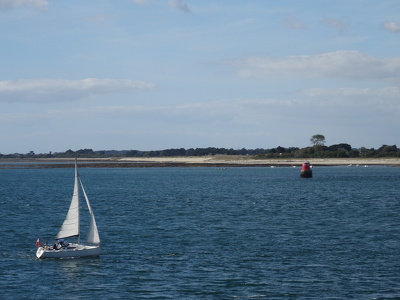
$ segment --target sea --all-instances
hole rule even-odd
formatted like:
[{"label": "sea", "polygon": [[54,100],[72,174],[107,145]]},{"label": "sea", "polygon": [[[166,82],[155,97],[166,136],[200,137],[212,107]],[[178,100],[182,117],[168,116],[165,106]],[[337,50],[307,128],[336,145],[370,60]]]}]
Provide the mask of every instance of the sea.
[{"label": "sea", "polygon": [[[31,169],[0,169],[0,299],[274,299],[400,299],[400,168],[385,166],[343,166],[317,167],[313,169],[313,178],[300,178],[300,167],[159,168],[81,168],[79,172],[92,206],[100,233],[102,252],[99,258],[61,259],[40,260],[35,257],[37,237],[52,244],[67,212],[72,195],[74,172],[72,168]],[[82,227],[84,232],[87,212],[83,210]]]}]

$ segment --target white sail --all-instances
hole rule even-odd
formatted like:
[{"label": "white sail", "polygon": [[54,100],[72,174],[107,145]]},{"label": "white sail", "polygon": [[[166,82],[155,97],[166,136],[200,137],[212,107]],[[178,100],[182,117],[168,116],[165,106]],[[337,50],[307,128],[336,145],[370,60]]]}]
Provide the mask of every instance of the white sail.
[{"label": "white sail", "polygon": [[79,206],[79,194],[78,175],[77,166],[75,162],[75,177],[73,194],[70,206],[66,217],[58,234],[57,235],[57,239],[61,238],[65,238],[75,236],[79,236],[80,227]]},{"label": "white sail", "polygon": [[84,188],[81,180],[79,179],[81,186],[86,202],[89,211],[90,217],[90,222],[86,238],[86,241],[89,243],[98,244],[100,243],[100,239],[93,211],[92,211],[90,203]]}]

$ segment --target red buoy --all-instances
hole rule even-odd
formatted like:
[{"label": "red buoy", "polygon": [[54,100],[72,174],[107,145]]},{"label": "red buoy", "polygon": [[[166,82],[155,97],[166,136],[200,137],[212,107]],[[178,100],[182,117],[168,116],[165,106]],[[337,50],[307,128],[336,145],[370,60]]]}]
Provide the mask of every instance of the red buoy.
[{"label": "red buoy", "polygon": [[307,178],[311,178],[312,176],[312,172],[310,164],[308,161],[307,161],[302,164],[302,168],[300,174],[301,177]]}]

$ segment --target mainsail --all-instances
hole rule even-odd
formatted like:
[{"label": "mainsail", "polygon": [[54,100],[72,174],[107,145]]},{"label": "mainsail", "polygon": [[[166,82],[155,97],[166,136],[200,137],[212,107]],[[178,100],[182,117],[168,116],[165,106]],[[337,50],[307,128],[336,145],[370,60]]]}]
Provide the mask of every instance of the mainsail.
[{"label": "mainsail", "polygon": [[79,194],[78,175],[77,166],[75,162],[75,178],[74,185],[73,194],[70,206],[68,212],[59,232],[57,235],[57,239],[71,237],[75,236],[79,236],[80,228],[79,205]]}]

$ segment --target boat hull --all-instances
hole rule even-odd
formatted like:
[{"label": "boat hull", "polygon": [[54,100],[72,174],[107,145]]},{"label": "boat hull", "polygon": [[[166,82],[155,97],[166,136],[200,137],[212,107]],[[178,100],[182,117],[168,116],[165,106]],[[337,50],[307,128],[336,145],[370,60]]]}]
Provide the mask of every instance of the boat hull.
[{"label": "boat hull", "polygon": [[39,247],[37,250],[36,254],[37,258],[41,259],[48,258],[71,258],[88,257],[92,257],[99,256],[100,254],[100,246],[95,246],[77,245],[77,247],[71,248],[63,248],[59,250],[51,249],[46,249],[43,247]]}]

